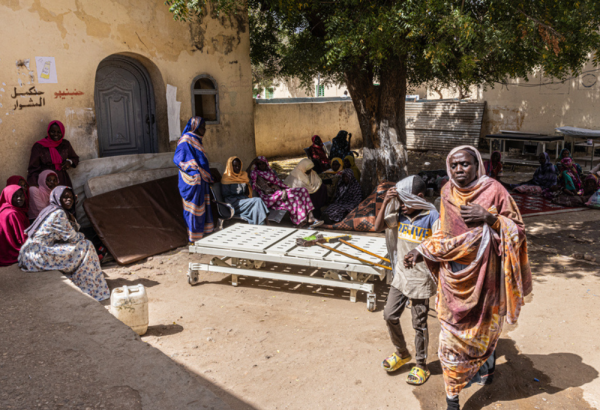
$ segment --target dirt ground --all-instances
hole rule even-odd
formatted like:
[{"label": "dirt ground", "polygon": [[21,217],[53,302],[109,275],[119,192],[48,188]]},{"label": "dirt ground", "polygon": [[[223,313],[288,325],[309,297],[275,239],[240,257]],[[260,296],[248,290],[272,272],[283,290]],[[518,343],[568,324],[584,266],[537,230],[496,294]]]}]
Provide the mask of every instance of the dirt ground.
[{"label": "dirt ground", "polygon": [[[372,314],[366,310],[364,294],[359,293],[358,303],[350,303],[348,291],[251,278],[242,279],[239,287],[232,287],[228,276],[201,272],[201,283],[193,287],[187,284],[185,274],[188,261],[209,261],[209,256],[189,255],[185,248],[132,267],[105,269],[111,287],[129,283],[142,283],[149,287],[151,331],[141,339],[160,350],[190,371],[201,375],[242,402],[230,403],[227,396],[221,397],[234,408],[281,409],[333,408],[362,409],[410,408],[445,409],[441,369],[436,353],[439,328],[434,311],[430,312],[430,365],[433,375],[426,385],[415,389],[404,382],[409,366],[394,375],[387,375],[380,367],[381,361],[393,351],[381,315],[388,288],[382,283],[377,284],[378,310]],[[506,326],[498,348],[497,376],[492,387],[470,387],[460,396],[464,409],[589,409],[598,395],[597,344],[590,346],[584,328],[598,325],[587,320],[594,316],[600,285],[598,265],[574,260],[567,255],[574,249],[594,251],[593,243],[576,243],[577,237],[599,241],[600,212],[585,211],[569,214],[530,218],[526,221],[530,242],[530,258],[535,277],[534,292],[529,298],[519,326]],[[577,289],[581,311],[570,309],[571,298],[560,297],[566,290]],[[413,334],[409,314],[403,317],[401,323],[411,341]],[[556,327],[569,321],[569,332],[555,332]],[[592,382],[586,402],[583,386]],[[560,250],[560,254],[548,250],[546,244]],[[540,350],[541,339],[546,343],[544,355]]]},{"label": "dirt ground", "polygon": [[[232,287],[230,276],[200,272],[200,283],[192,288],[185,279],[188,262],[209,262],[210,255],[190,255],[185,247],[123,268],[113,263],[103,266],[110,288],[140,283],[146,286],[149,299],[150,327],[147,334],[138,339],[106,312],[107,302],[100,305],[80,294],[69,301],[56,299],[68,285],[56,279],[35,280],[31,275],[16,293],[17,272],[7,286],[3,270],[0,274],[0,311],[4,329],[0,334],[0,408],[93,409],[225,408],[240,409],[446,409],[440,363],[436,355],[439,330],[435,310],[430,312],[429,364],[433,375],[423,387],[411,387],[405,381],[409,365],[392,375],[382,371],[381,361],[393,351],[382,316],[388,286],[377,280],[377,312],[367,312],[364,293],[359,292],[357,304],[349,301],[349,291],[263,279],[241,278],[239,287]],[[463,409],[597,409],[600,393],[597,314],[600,302],[600,271],[598,263],[576,260],[570,257],[575,251],[600,256],[595,246],[600,240],[600,212],[589,210],[580,212],[526,218],[530,260],[534,274],[534,288],[516,326],[505,326],[497,351],[497,375],[491,387],[470,387],[461,394]],[[416,167],[429,161],[429,169],[443,169],[443,155],[435,153],[414,156],[411,161]],[[400,320],[409,342],[414,337],[409,310]],[[308,268],[299,268],[291,273],[314,274]],[[526,174],[509,175],[518,181]]]}]

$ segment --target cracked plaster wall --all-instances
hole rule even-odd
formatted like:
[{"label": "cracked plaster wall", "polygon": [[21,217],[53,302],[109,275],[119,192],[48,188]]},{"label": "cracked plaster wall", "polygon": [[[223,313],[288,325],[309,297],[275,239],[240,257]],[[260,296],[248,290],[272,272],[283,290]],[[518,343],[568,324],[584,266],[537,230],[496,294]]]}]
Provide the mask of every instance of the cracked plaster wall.
[{"label": "cracked plaster wall", "polygon": [[[163,0],[94,1],[90,0],[0,0],[0,38],[4,39],[0,52],[0,141],[3,147],[0,165],[0,187],[10,175],[19,174],[25,176],[32,144],[45,136],[47,124],[56,118],[66,125],[66,135],[82,159],[89,159],[98,157],[98,147],[94,103],[94,81],[98,64],[109,55],[120,54],[135,58],[149,70],[155,94],[160,152],[173,151],[176,145],[168,141],[165,88],[167,83],[178,87],[176,100],[181,101],[181,130],[192,114],[190,89],[192,79],[199,74],[209,74],[217,81],[219,91],[220,125],[208,125],[204,143],[209,160],[224,163],[230,155],[239,155],[247,163],[255,156],[251,75],[247,18],[227,18],[208,15],[192,23],[175,22]],[[38,84],[35,62],[37,56],[55,57],[58,84]],[[44,93],[45,106],[14,110],[15,102],[22,97],[12,98],[14,91],[24,92],[33,86]],[[83,95],[56,98],[55,93],[79,90]]]}]

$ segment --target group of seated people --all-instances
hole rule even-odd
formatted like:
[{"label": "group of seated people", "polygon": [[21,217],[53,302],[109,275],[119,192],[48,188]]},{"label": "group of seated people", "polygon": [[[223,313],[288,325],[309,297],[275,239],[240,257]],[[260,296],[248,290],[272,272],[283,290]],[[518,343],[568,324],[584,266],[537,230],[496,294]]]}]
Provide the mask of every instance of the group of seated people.
[{"label": "group of seated people", "polygon": [[540,153],[538,157],[540,166],[535,170],[532,179],[521,183],[513,184],[506,184],[501,181],[502,173],[501,152],[495,151],[491,156],[490,160],[484,162],[485,171],[488,176],[501,182],[507,189],[526,194],[541,195],[557,203],[569,206],[584,205],[591,195],[600,190],[600,164],[591,170],[590,174],[584,176],[580,165],[575,162],[572,158],[570,150],[565,148],[561,151],[559,159],[553,164],[547,151]]},{"label": "group of seated people", "polygon": [[256,157],[244,171],[240,157],[232,157],[228,159],[225,171],[221,181],[221,192],[224,200],[234,208],[235,214],[251,224],[268,224],[268,214],[270,209],[288,211],[293,225],[316,227],[326,222],[331,223],[339,222],[363,200],[359,182],[360,178],[360,171],[355,163],[354,155],[350,151],[350,142],[345,131],[341,131],[333,142],[331,155],[341,155],[345,159],[327,156],[320,137],[315,135],[312,139],[313,143],[310,151],[311,157],[301,160],[286,179],[282,180],[271,167],[267,159],[262,156]]},{"label": "group of seated people", "polygon": [[46,137],[36,142],[32,148],[27,179],[20,176],[12,176],[7,181],[7,185],[0,195],[0,266],[7,266],[17,263],[23,271],[36,272],[57,270],[61,271],[84,292],[99,301],[109,298],[110,294],[107,284],[103,276],[98,255],[92,243],[79,231],[80,227],[75,218],[75,209],[76,199],[67,170],[78,165],[79,159],[68,141],[64,139],[65,127],[58,121],[52,121],[48,126]]}]

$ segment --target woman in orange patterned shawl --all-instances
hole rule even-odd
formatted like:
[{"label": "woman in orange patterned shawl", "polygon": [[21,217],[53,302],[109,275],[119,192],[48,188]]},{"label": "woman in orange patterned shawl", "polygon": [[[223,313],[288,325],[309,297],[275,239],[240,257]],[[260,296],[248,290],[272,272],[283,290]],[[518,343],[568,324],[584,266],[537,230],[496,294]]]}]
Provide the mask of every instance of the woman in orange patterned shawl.
[{"label": "woman in orange patterned shawl", "polygon": [[480,154],[473,146],[460,146],[451,151],[447,159],[447,170],[451,183],[445,185],[441,193],[441,230],[405,256],[405,265],[409,267],[424,259],[431,271],[438,280],[437,311],[441,326],[439,356],[442,365],[447,397],[448,410],[459,409],[458,394],[471,382],[491,384],[495,361],[494,352],[503,327],[504,317],[509,324],[516,323],[525,298],[532,290],[531,272],[528,261],[524,225],[519,211],[513,199],[499,182],[486,176]]}]

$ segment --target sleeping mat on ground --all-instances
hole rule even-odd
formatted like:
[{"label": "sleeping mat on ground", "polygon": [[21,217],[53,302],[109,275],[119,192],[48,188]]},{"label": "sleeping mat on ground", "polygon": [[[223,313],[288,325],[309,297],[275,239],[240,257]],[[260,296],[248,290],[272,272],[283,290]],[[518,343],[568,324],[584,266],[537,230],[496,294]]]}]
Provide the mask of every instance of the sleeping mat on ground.
[{"label": "sleeping mat on ground", "polygon": [[133,263],[147,257],[184,246],[188,243],[187,236],[187,229],[183,216],[183,205],[178,189],[178,175],[131,186],[102,194],[86,199],[83,206],[88,217],[101,240],[118,263],[122,265]]}]

